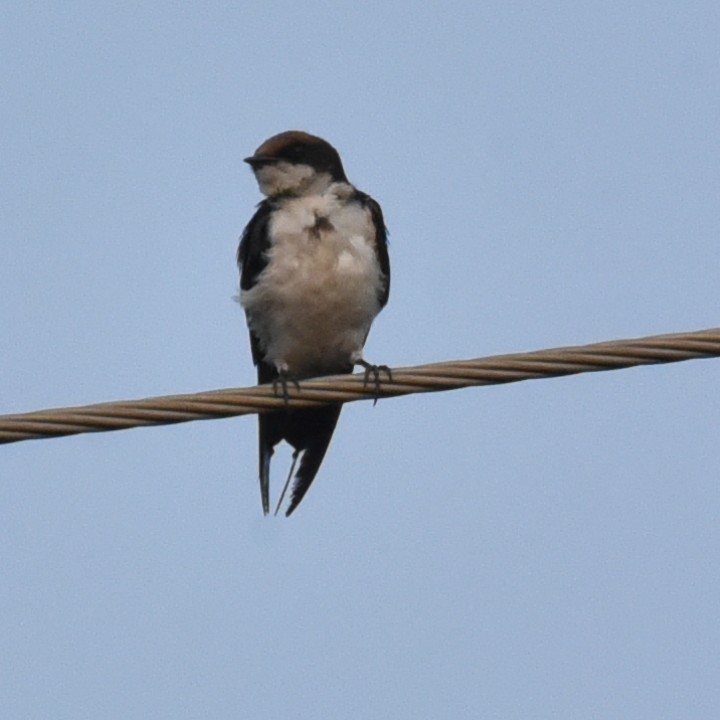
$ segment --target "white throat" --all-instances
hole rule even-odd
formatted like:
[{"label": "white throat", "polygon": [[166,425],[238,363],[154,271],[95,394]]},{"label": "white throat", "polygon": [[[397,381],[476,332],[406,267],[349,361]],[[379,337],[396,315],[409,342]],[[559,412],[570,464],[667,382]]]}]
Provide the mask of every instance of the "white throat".
[{"label": "white throat", "polygon": [[271,197],[279,194],[290,193],[297,195],[307,195],[322,194],[332,183],[332,177],[327,173],[319,172],[308,164],[294,164],[281,161],[264,165],[255,170],[255,175],[261,192],[265,195]]}]

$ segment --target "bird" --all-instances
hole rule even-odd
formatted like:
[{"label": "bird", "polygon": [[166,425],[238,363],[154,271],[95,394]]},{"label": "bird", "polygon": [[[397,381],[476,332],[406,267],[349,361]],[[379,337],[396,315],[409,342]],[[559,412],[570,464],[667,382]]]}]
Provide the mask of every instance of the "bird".
[{"label": "bird", "polygon": [[[380,204],[348,182],[338,151],[326,140],[297,129],[274,134],[246,158],[264,197],[241,235],[237,256],[240,279],[240,303],[244,310],[250,337],[250,344],[259,384],[270,383],[288,399],[288,388],[307,378],[353,372],[354,366],[364,367],[366,383],[371,374],[378,388],[381,370],[392,377],[389,367],[366,362],[362,351],[374,319],[387,304],[390,288],[389,238]],[[292,464],[276,509],[277,514],[292,477],[293,485],[285,516],[290,516],[302,501],[321,466],[343,406],[339,403],[308,409],[285,408],[258,416],[259,477],[263,514],[270,512],[270,462],[276,446],[283,440],[293,447]],[[293,479],[293,474],[299,455],[301,463]]]}]

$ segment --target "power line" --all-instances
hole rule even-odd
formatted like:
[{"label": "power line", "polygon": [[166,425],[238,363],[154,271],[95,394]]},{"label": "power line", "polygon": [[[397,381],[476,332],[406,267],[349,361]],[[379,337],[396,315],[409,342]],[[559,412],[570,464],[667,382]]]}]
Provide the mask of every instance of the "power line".
[{"label": "power line", "polygon": [[[376,389],[374,381],[366,384],[362,374],[342,375],[302,381],[300,391],[290,384],[288,407],[311,407],[332,402],[349,402],[365,399],[394,397],[416,393],[432,392],[537,379],[720,356],[720,328],[705,330],[542,350],[532,352],[439,363],[393,369],[391,379],[382,372],[380,386]],[[271,385],[253,387],[210,391],[192,394],[155,397],[131,401],[121,401],[0,416],[0,444],[33,439],[236,416],[282,409],[287,401],[276,396]]]}]

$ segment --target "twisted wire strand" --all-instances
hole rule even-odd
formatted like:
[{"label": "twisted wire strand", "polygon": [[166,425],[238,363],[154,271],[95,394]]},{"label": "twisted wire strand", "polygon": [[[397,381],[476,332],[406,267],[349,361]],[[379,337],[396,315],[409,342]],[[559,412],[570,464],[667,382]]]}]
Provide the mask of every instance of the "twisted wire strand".
[{"label": "twisted wire strand", "polygon": [[[720,356],[720,328],[574,346],[393,369],[391,378],[381,371],[379,388],[372,380],[366,382],[363,374],[333,376],[302,381],[300,391],[291,385],[287,406],[297,408],[312,407],[332,402],[351,402],[356,400],[393,397],[416,393],[440,391],[624,368],[642,365],[667,363]],[[121,401],[0,416],[0,444],[32,439],[228,417],[272,411],[286,407],[286,400],[276,395],[271,384],[253,387],[210,391],[192,394],[155,397],[132,401]]]}]

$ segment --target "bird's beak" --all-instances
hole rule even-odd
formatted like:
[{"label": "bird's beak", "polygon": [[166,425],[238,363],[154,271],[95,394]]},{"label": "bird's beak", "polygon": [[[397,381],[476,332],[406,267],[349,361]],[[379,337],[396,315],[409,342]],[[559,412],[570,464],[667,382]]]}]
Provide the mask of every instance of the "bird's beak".
[{"label": "bird's beak", "polygon": [[245,158],[243,161],[247,163],[254,169],[261,167],[263,165],[269,164],[277,161],[277,158],[266,156],[261,156],[255,155]]}]

